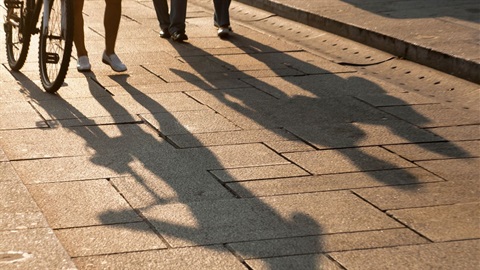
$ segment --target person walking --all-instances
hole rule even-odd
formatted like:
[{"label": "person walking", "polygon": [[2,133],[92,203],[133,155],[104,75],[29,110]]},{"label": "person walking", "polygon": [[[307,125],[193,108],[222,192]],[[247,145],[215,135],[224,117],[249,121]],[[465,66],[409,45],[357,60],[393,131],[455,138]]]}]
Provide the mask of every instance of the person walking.
[{"label": "person walking", "polygon": [[[102,62],[110,66],[115,72],[122,72],[127,70],[126,66],[118,57],[115,53],[115,48],[121,16],[121,0],[105,0],[106,4],[104,15],[105,39],[105,49],[102,56]],[[91,67],[88,56],[88,52],[85,46],[84,23],[82,11],[84,4],[84,0],[74,0],[74,42],[77,52],[78,59],[77,62],[77,70],[81,72],[90,71]]]},{"label": "person walking", "polygon": [[175,41],[180,42],[189,39],[185,32],[186,24],[185,25],[186,18],[187,0],[171,0],[170,15],[168,9],[168,5],[167,0],[153,0],[153,2],[157,17],[160,27],[160,37],[165,38],[170,38]]},{"label": "person walking", "polygon": [[213,0],[214,6],[214,25],[218,28],[217,33],[217,34],[220,38],[224,38],[228,37],[231,33],[232,29],[230,25],[229,8],[231,3],[231,0]]}]

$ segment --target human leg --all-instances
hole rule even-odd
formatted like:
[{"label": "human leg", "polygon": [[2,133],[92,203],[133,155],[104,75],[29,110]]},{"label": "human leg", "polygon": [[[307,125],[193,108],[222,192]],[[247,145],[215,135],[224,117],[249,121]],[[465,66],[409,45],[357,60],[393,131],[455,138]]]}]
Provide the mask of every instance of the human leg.
[{"label": "human leg", "polygon": [[168,38],[169,34],[168,33],[168,29],[170,25],[170,20],[167,0],[153,0],[153,2],[155,10],[159,24],[161,32],[160,35],[163,37]]},{"label": "human leg", "polygon": [[88,57],[88,53],[85,46],[84,27],[84,22],[82,13],[84,4],[84,0],[75,0],[74,3],[74,40],[75,46],[77,53],[77,70],[81,72],[88,71],[92,68],[91,67]]},{"label": "human leg", "polygon": [[169,31],[172,35],[172,39],[179,41],[183,41],[189,38],[185,35],[185,29],[186,27],[185,22],[186,18],[187,0],[171,0],[170,20],[171,22],[169,29]]},{"label": "human leg", "polygon": [[214,4],[215,13],[214,14],[214,20],[215,26],[220,27],[230,27],[229,9],[231,2],[231,0],[213,0]]},{"label": "human leg", "polygon": [[111,66],[113,70],[119,72],[128,70],[125,65],[124,65],[115,53],[115,48],[119,27],[121,16],[121,0],[106,0],[106,6],[104,16],[105,38],[105,50],[102,59],[103,62]]},{"label": "human leg", "polygon": [[84,4],[84,0],[78,0],[74,1],[74,43],[76,48],[77,54],[78,57],[82,56],[86,56],[88,53],[85,46],[84,29],[84,23],[83,16],[82,12]]}]

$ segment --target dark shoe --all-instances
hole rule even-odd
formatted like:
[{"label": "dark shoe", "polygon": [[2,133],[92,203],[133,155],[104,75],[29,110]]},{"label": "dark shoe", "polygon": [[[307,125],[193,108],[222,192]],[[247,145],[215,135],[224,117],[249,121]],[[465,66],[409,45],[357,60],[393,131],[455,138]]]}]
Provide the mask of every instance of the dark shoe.
[{"label": "dark shoe", "polygon": [[221,38],[227,38],[230,34],[232,31],[231,27],[227,26],[228,27],[219,27],[217,31],[217,35]]},{"label": "dark shoe", "polygon": [[188,36],[185,33],[181,32],[174,32],[171,36],[172,40],[177,42],[181,42],[187,40],[188,40]]},{"label": "dark shoe", "polygon": [[163,38],[167,39],[171,37],[171,35],[167,29],[163,30],[161,30],[159,35],[160,35],[161,38]]}]

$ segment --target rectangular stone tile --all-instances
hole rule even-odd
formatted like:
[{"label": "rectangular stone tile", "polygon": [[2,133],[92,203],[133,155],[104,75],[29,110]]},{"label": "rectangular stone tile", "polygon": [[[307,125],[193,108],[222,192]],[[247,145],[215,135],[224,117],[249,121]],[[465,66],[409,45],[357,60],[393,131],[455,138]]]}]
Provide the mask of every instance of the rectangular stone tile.
[{"label": "rectangular stone tile", "polygon": [[437,183],[432,183],[417,185],[406,186],[401,189],[394,187],[384,187],[354,190],[354,192],[369,202],[383,210],[409,208],[442,205],[461,203],[477,202],[480,197],[480,186],[476,183],[465,183],[439,182]]},{"label": "rectangular stone tile", "polygon": [[142,119],[137,115],[117,115],[113,116],[105,116],[95,117],[81,118],[71,119],[49,120],[46,121],[49,126],[54,128],[57,127],[73,127],[93,125],[102,126],[102,125],[121,124],[142,124]]},{"label": "rectangular stone tile", "polygon": [[439,103],[436,99],[418,94],[414,92],[403,90],[404,91],[398,91],[394,92],[389,90],[387,93],[370,93],[364,92],[355,96],[360,99],[376,107],[389,106],[403,106],[409,104],[409,105],[430,104],[435,104]]},{"label": "rectangular stone tile", "polygon": [[432,172],[449,181],[460,183],[467,181],[472,181],[477,183],[480,178],[480,158],[471,158],[469,159],[451,159],[447,160],[427,161],[423,161],[417,162],[418,165]]},{"label": "rectangular stone tile", "polygon": [[2,120],[0,123],[0,130],[14,129],[27,128],[32,128],[47,127],[45,121],[38,114],[29,103],[24,101],[20,102],[0,102],[0,117]]},{"label": "rectangular stone tile", "polygon": [[172,140],[175,144],[182,148],[220,145],[243,144],[248,143],[271,142],[290,140],[296,140],[296,137],[282,129],[262,129],[258,130],[240,130],[216,132],[201,134],[196,134],[193,136],[190,134],[171,135],[167,137]]},{"label": "rectangular stone tile", "polygon": [[451,158],[457,158],[480,157],[480,141],[463,141],[461,142],[444,142],[434,143],[416,144],[394,145],[384,146],[385,148],[411,161],[429,160]]},{"label": "rectangular stone tile", "polygon": [[[208,104],[208,106],[228,119],[240,127],[246,129],[255,129],[278,128],[272,121],[262,114],[261,109],[266,107],[275,105],[278,101],[273,97],[255,88],[245,88],[241,89],[232,89],[224,90],[220,92],[216,91],[194,91],[186,93],[203,104]],[[253,108],[248,110],[243,109],[244,107]]]},{"label": "rectangular stone tile", "polygon": [[264,240],[248,242],[231,243],[227,245],[245,260],[263,258],[297,255],[340,251],[370,249],[374,248],[391,247],[404,245],[423,244],[429,241],[408,229],[389,229],[383,230],[322,235],[277,239]]},{"label": "rectangular stone tile", "polygon": [[141,218],[131,209],[127,203],[106,180],[99,180],[95,181],[83,181],[30,185],[29,190],[35,200],[47,219],[52,228],[63,228],[87,226],[106,224],[124,223],[141,221]]},{"label": "rectangular stone tile", "polygon": [[139,177],[124,177],[110,179],[114,185],[133,208],[146,208],[155,205],[180,202],[185,203],[191,201],[209,201],[213,200],[233,198],[233,195],[226,190],[222,185],[206,172],[197,171],[190,174],[192,175],[171,175],[158,173],[144,174]]},{"label": "rectangular stone tile", "polygon": [[[0,162],[4,162],[9,161],[5,153],[1,147],[0,148]],[[0,140],[0,144],[1,146],[1,142]]]},{"label": "rectangular stone tile", "polygon": [[379,147],[365,147],[361,148],[355,148],[332,150],[325,150],[306,152],[288,153],[284,156],[293,162],[313,174],[328,174],[333,173],[356,172],[375,170],[393,169],[402,168],[415,167],[415,165]]},{"label": "rectangular stone tile", "polygon": [[142,214],[171,245],[175,247],[256,240],[272,238],[279,238],[334,233],[393,228],[403,227],[396,222],[350,193],[344,192],[322,193],[282,196],[264,198],[220,200],[208,202],[193,202],[186,204],[157,205],[150,208],[141,210]]},{"label": "rectangular stone tile", "polygon": [[80,156],[78,157],[69,157],[46,159],[42,159],[18,161],[12,162],[12,164],[19,176],[25,184],[43,183],[52,182],[72,181],[94,179],[117,177],[126,174],[124,172],[126,164],[121,160],[124,157],[107,156],[103,156],[97,160],[99,163],[103,163],[103,165],[93,163],[90,157]]},{"label": "rectangular stone tile", "polygon": [[4,231],[0,231],[0,256],[0,264],[2,268],[9,269],[76,269],[74,264],[55,236],[54,232],[50,229],[46,228],[40,228],[38,229]]},{"label": "rectangular stone tile", "polygon": [[280,270],[303,269],[316,269],[335,270],[339,270],[343,269],[340,265],[336,263],[326,256],[322,254],[311,254],[307,255],[302,255],[282,257],[277,257],[261,259],[246,260],[247,265],[249,265],[252,269],[257,270],[261,270],[276,269]]},{"label": "rectangular stone tile", "polygon": [[395,144],[413,143],[418,142],[433,142],[443,140],[427,131],[418,128],[410,124],[400,120],[388,120],[374,121],[368,121],[368,123],[337,123],[309,126],[304,125],[300,126],[289,126],[288,130],[304,140],[312,144],[320,149],[337,148],[364,146],[371,146]]},{"label": "rectangular stone tile", "polygon": [[223,117],[221,115],[210,110],[201,110],[199,111],[178,112],[168,113],[144,114],[140,115],[151,125],[155,127],[164,135],[170,136],[168,135],[186,134],[190,136],[195,133],[200,133],[217,132],[238,130],[241,129]]},{"label": "rectangular stone tile", "polygon": [[0,213],[6,213],[29,212],[38,212],[39,209],[34,201],[30,195],[26,187],[20,182],[14,181],[9,182],[4,182],[0,184]]},{"label": "rectangular stone tile", "polygon": [[480,240],[471,240],[469,241],[464,241],[440,243],[433,243],[429,244],[387,248],[329,253],[331,257],[347,269],[358,270],[368,269],[377,270],[397,270],[400,266],[404,269],[440,269],[444,270],[455,269],[478,269],[478,251],[480,248]]},{"label": "rectangular stone tile", "polygon": [[409,106],[387,107],[381,109],[415,125],[425,128],[439,127],[463,125],[479,124],[478,114],[477,112],[466,109],[453,108],[438,104],[433,104],[429,105],[417,105]]},{"label": "rectangular stone tile", "polygon": [[237,183],[229,183],[226,185],[241,197],[249,197],[253,196],[257,197],[287,194],[307,193],[311,192],[326,191],[361,188],[365,187],[394,186],[393,189],[408,190],[408,187],[402,187],[401,185],[444,181],[442,179],[420,168],[410,168],[412,169],[392,170],[352,173],[298,177],[252,181]]},{"label": "rectangular stone tile", "polygon": [[11,77],[6,81],[1,81],[1,74],[0,77],[2,91],[0,91],[0,105],[4,102],[25,102],[26,100],[25,96],[22,93],[22,88],[20,84],[14,80],[15,79],[9,75]]},{"label": "rectangular stone tile", "polygon": [[6,162],[0,161],[0,183],[3,182],[20,182],[20,180],[18,176],[15,171],[10,162]]},{"label": "rectangular stone tile", "polygon": [[252,144],[243,144],[235,145],[215,146],[202,148],[182,149],[178,152],[183,156],[187,157],[198,165],[204,166],[205,169],[212,170],[250,167],[288,164],[292,164],[287,160],[264,145],[257,143]]},{"label": "rectangular stone tile", "polygon": [[163,141],[154,130],[143,124],[121,125],[103,125],[97,126],[93,124],[81,127],[43,129],[6,131],[0,132],[0,141],[11,160],[59,157],[67,157],[93,155],[119,155],[122,153],[139,153],[143,151],[156,149],[161,150]]},{"label": "rectangular stone tile", "polygon": [[198,110],[205,109],[205,107],[182,93],[173,92],[169,93],[153,94],[149,96],[144,95],[128,96],[124,95],[116,97],[83,98],[63,100],[51,100],[45,101],[40,104],[35,104],[35,108],[48,120],[52,120],[99,117],[105,116],[128,115],[134,115],[142,113],[153,113],[171,111],[177,111]]},{"label": "rectangular stone tile", "polygon": [[29,212],[20,212],[22,211],[14,212],[5,211],[0,213],[0,231],[13,231],[20,230],[41,228],[45,228],[50,227],[42,213],[38,210],[37,212],[33,211]]},{"label": "rectangular stone tile", "polygon": [[387,211],[388,213],[409,227],[435,242],[451,241],[456,240],[471,239],[480,238],[480,232],[479,228],[480,220],[480,212],[479,210],[480,202],[475,203],[459,204],[454,205],[420,208],[396,210]]},{"label": "rectangular stone tile", "polygon": [[221,181],[225,183],[229,182],[240,181],[256,180],[261,179],[282,178],[300,176],[304,176],[309,175],[306,171],[293,164],[288,164],[284,165],[278,165],[257,167],[239,168],[234,169],[218,170],[214,170],[210,172],[217,177]]},{"label": "rectangular stone tile", "polygon": [[103,226],[98,226],[77,228],[56,230],[55,233],[62,244],[71,257],[76,257],[128,252],[142,251],[168,248],[162,240],[146,223],[141,222],[139,223],[127,223]]},{"label": "rectangular stone tile", "polygon": [[207,247],[199,247],[191,248],[171,249],[152,251],[137,252],[120,254],[75,258],[74,262],[79,269],[104,269],[106,265],[114,269],[136,269],[140,270],[159,269],[171,270],[186,269],[200,269],[223,270],[240,270],[245,268],[241,262],[237,260],[233,254],[221,246],[211,246]]},{"label": "rectangular stone tile", "polygon": [[480,125],[468,125],[466,126],[461,126],[443,127],[433,128],[427,129],[431,132],[438,135],[447,140],[453,141],[466,140],[476,140],[480,139]]},{"label": "rectangular stone tile", "polygon": [[311,151],[316,150],[315,148],[308,144],[302,141],[298,140],[294,140],[290,141],[269,141],[265,142],[266,145],[271,148],[275,151],[280,153],[299,152]]}]

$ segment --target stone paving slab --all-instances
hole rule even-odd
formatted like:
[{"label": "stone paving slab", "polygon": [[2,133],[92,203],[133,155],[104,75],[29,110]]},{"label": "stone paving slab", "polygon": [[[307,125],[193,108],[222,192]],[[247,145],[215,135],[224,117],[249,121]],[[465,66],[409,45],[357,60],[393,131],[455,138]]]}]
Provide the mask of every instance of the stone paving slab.
[{"label": "stone paving slab", "polygon": [[313,174],[328,174],[335,173],[356,172],[404,168],[415,167],[415,165],[379,147],[363,147],[359,148],[351,148],[335,150],[325,150],[305,152],[289,153],[284,155],[291,161]]},{"label": "stone paving slab", "polygon": [[[8,81],[1,81],[0,79],[2,91],[0,91],[0,103],[7,102],[20,102],[25,101],[25,97],[22,93],[22,87],[16,82],[11,80],[11,75],[9,74],[8,73],[9,79]],[[9,89],[6,92],[5,89]]]},{"label": "stone paving slab", "polygon": [[200,133],[193,136],[190,134],[181,134],[168,136],[176,145],[182,148],[186,148],[207,146],[224,145],[235,144],[256,143],[260,142],[271,143],[282,141],[291,140],[290,143],[298,139],[296,137],[282,129],[264,129],[260,130],[256,129],[257,130],[242,130],[226,131],[207,133]]},{"label": "stone paving slab", "polygon": [[[145,125],[137,125],[125,125],[119,126],[109,125],[88,127],[90,126],[65,128],[4,131],[0,132],[0,138],[6,154],[12,160],[37,159],[59,157],[67,157],[96,155],[120,155],[125,152],[134,153],[139,153],[153,151],[168,151],[168,147],[165,147],[164,142],[155,131]],[[94,123],[90,121],[84,121],[83,124],[88,125],[93,125]],[[148,141],[152,144],[146,145],[144,141]]]},{"label": "stone paving slab", "polygon": [[318,269],[318,268],[330,270],[341,270],[342,268],[328,257],[324,255],[320,254],[314,255],[307,255],[293,256],[272,258],[268,258],[260,260],[247,260],[246,263],[253,269],[257,270],[266,269],[264,270],[273,269],[285,270],[294,269]]},{"label": "stone paving slab", "polygon": [[129,223],[118,225],[97,226],[56,230],[55,233],[71,257],[79,257],[120,253],[162,249],[167,248],[166,244],[154,232],[147,223],[142,222],[137,223]]},{"label": "stone paving slab", "polygon": [[[82,181],[28,185],[29,190],[48,221],[51,227],[56,229],[118,223],[137,222],[142,220],[129,206],[126,202],[106,180],[96,180],[94,181]],[[108,216],[100,216],[104,213],[110,211],[121,211],[122,215]]]},{"label": "stone paving slab", "polygon": [[354,192],[380,209],[385,210],[421,207],[474,202],[478,200],[480,193],[480,188],[474,183],[465,183],[461,185],[449,182],[438,182],[412,186],[407,190],[402,190],[391,187],[384,187],[365,189],[354,190]]},{"label": "stone paving slab", "polygon": [[241,262],[238,261],[233,254],[229,253],[226,249],[221,246],[209,246],[207,247],[201,247],[174,249],[128,253],[102,256],[83,257],[73,259],[76,265],[80,269],[104,269],[105,265],[115,269],[120,268],[148,270],[158,268],[169,270],[186,269],[201,269],[224,270],[244,270],[246,269]]},{"label": "stone paving slab", "polygon": [[472,113],[467,110],[448,107],[440,104],[434,104],[430,105],[413,105],[408,107],[404,106],[398,107],[389,107],[381,109],[409,122],[423,128],[440,127],[460,125],[467,125],[478,124],[479,122],[477,115]]},{"label": "stone paving slab", "polygon": [[478,211],[480,204],[478,203],[471,203],[421,208],[410,209],[392,210],[388,211],[388,213],[407,226],[435,242],[441,242],[459,240],[478,239],[480,236],[480,230],[478,230],[478,220],[480,220],[480,212]]},{"label": "stone paving slab", "polygon": [[[337,123],[314,125],[290,126],[287,127],[288,130],[304,140],[309,142],[319,149],[355,147],[413,143],[442,141],[444,139],[434,135],[427,131],[418,128],[407,122],[400,120],[389,120],[371,121],[367,121],[367,123],[361,123],[357,122],[351,123]],[[415,144],[421,150],[429,146],[425,144]],[[457,153],[462,151],[457,148]],[[450,146],[454,149],[456,147]]]},{"label": "stone paving slab", "polygon": [[392,229],[376,231],[354,232],[348,233],[330,234],[279,239],[264,240],[247,242],[231,243],[226,245],[231,248],[240,256],[245,260],[254,259],[286,256],[343,251],[403,246],[428,243],[429,241],[410,230],[401,228],[402,229]]},{"label": "stone paving slab", "polygon": [[402,186],[420,183],[441,182],[442,179],[420,168],[411,168],[409,169],[362,172],[341,174],[323,175],[318,175],[303,177],[295,177],[233,183],[228,183],[227,186],[241,197],[257,197],[287,194],[300,194],[304,193],[350,189],[359,188],[367,188],[383,186],[395,186],[391,189],[399,189],[398,193],[407,192],[412,188],[408,186]]},{"label": "stone paving slab", "polygon": [[461,241],[408,246],[379,249],[372,249],[331,253],[329,255],[347,269],[392,269],[397,269],[400,265],[406,269],[465,269],[474,269],[478,267],[478,251],[480,247],[480,241],[476,240]]},{"label": "stone paving slab", "polygon": [[384,147],[391,151],[411,161],[429,160],[451,158],[457,158],[480,157],[480,141],[463,141],[454,143],[446,142],[417,144],[392,145]]},{"label": "stone paving slab", "polygon": [[265,142],[266,145],[271,148],[275,151],[280,153],[299,152],[312,151],[316,149],[312,146],[302,141],[298,140],[299,141],[271,141]]},{"label": "stone paving slab", "polygon": [[474,158],[470,159],[454,159],[439,161],[427,161],[417,162],[418,165],[424,168],[449,181],[458,183],[467,182],[477,182],[480,178],[480,160],[479,158]]},{"label": "stone paving slab", "polygon": [[194,175],[180,176],[174,177],[168,175],[164,176],[160,175],[142,174],[141,178],[130,176],[126,177],[112,178],[111,181],[114,186],[131,206],[138,209],[151,207],[153,205],[194,201],[207,201],[233,198],[233,195],[229,192],[209,174],[196,172]]},{"label": "stone paving slab", "polygon": [[210,110],[200,110],[198,111],[179,112],[169,113],[142,114],[141,117],[151,125],[156,127],[160,130],[162,134],[167,136],[185,134],[191,135],[197,133],[220,132],[232,131],[239,130],[239,128],[217,113]]},{"label": "stone paving slab", "polygon": [[[4,158],[5,159],[0,162],[0,182],[20,182],[20,180],[18,176],[12,166],[10,162],[4,162],[8,160],[7,159],[5,155],[3,155]],[[1,148],[0,150],[1,152]]]},{"label": "stone paving slab", "polygon": [[206,245],[220,243],[259,240],[264,239],[311,235],[323,233],[335,233],[394,228],[403,227],[352,194],[344,192],[335,192],[333,193],[320,193],[249,199],[218,200],[210,202],[194,202],[187,204],[156,205],[141,212],[153,225],[160,234],[165,237],[168,243],[175,247]]},{"label": "stone paving slab", "polygon": [[0,231],[0,237],[3,241],[0,241],[0,264],[2,268],[9,269],[76,269],[74,264],[60,243],[51,229],[47,228],[38,228],[40,229],[22,230]]},{"label": "stone paving slab", "polygon": [[476,140],[480,139],[480,125],[470,125],[468,126],[460,126],[442,127],[427,129],[430,131],[444,138],[452,141],[467,140]]},{"label": "stone paving slab", "polygon": [[259,167],[239,168],[235,169],[219,170],[214,170],[210,172],[217,177],[221,181],[225,183],[229,182],[254,180],[263,179],[302,176],[311,175],[299,167],[293,164],[289,164],[287,165],[282,165]]}]

